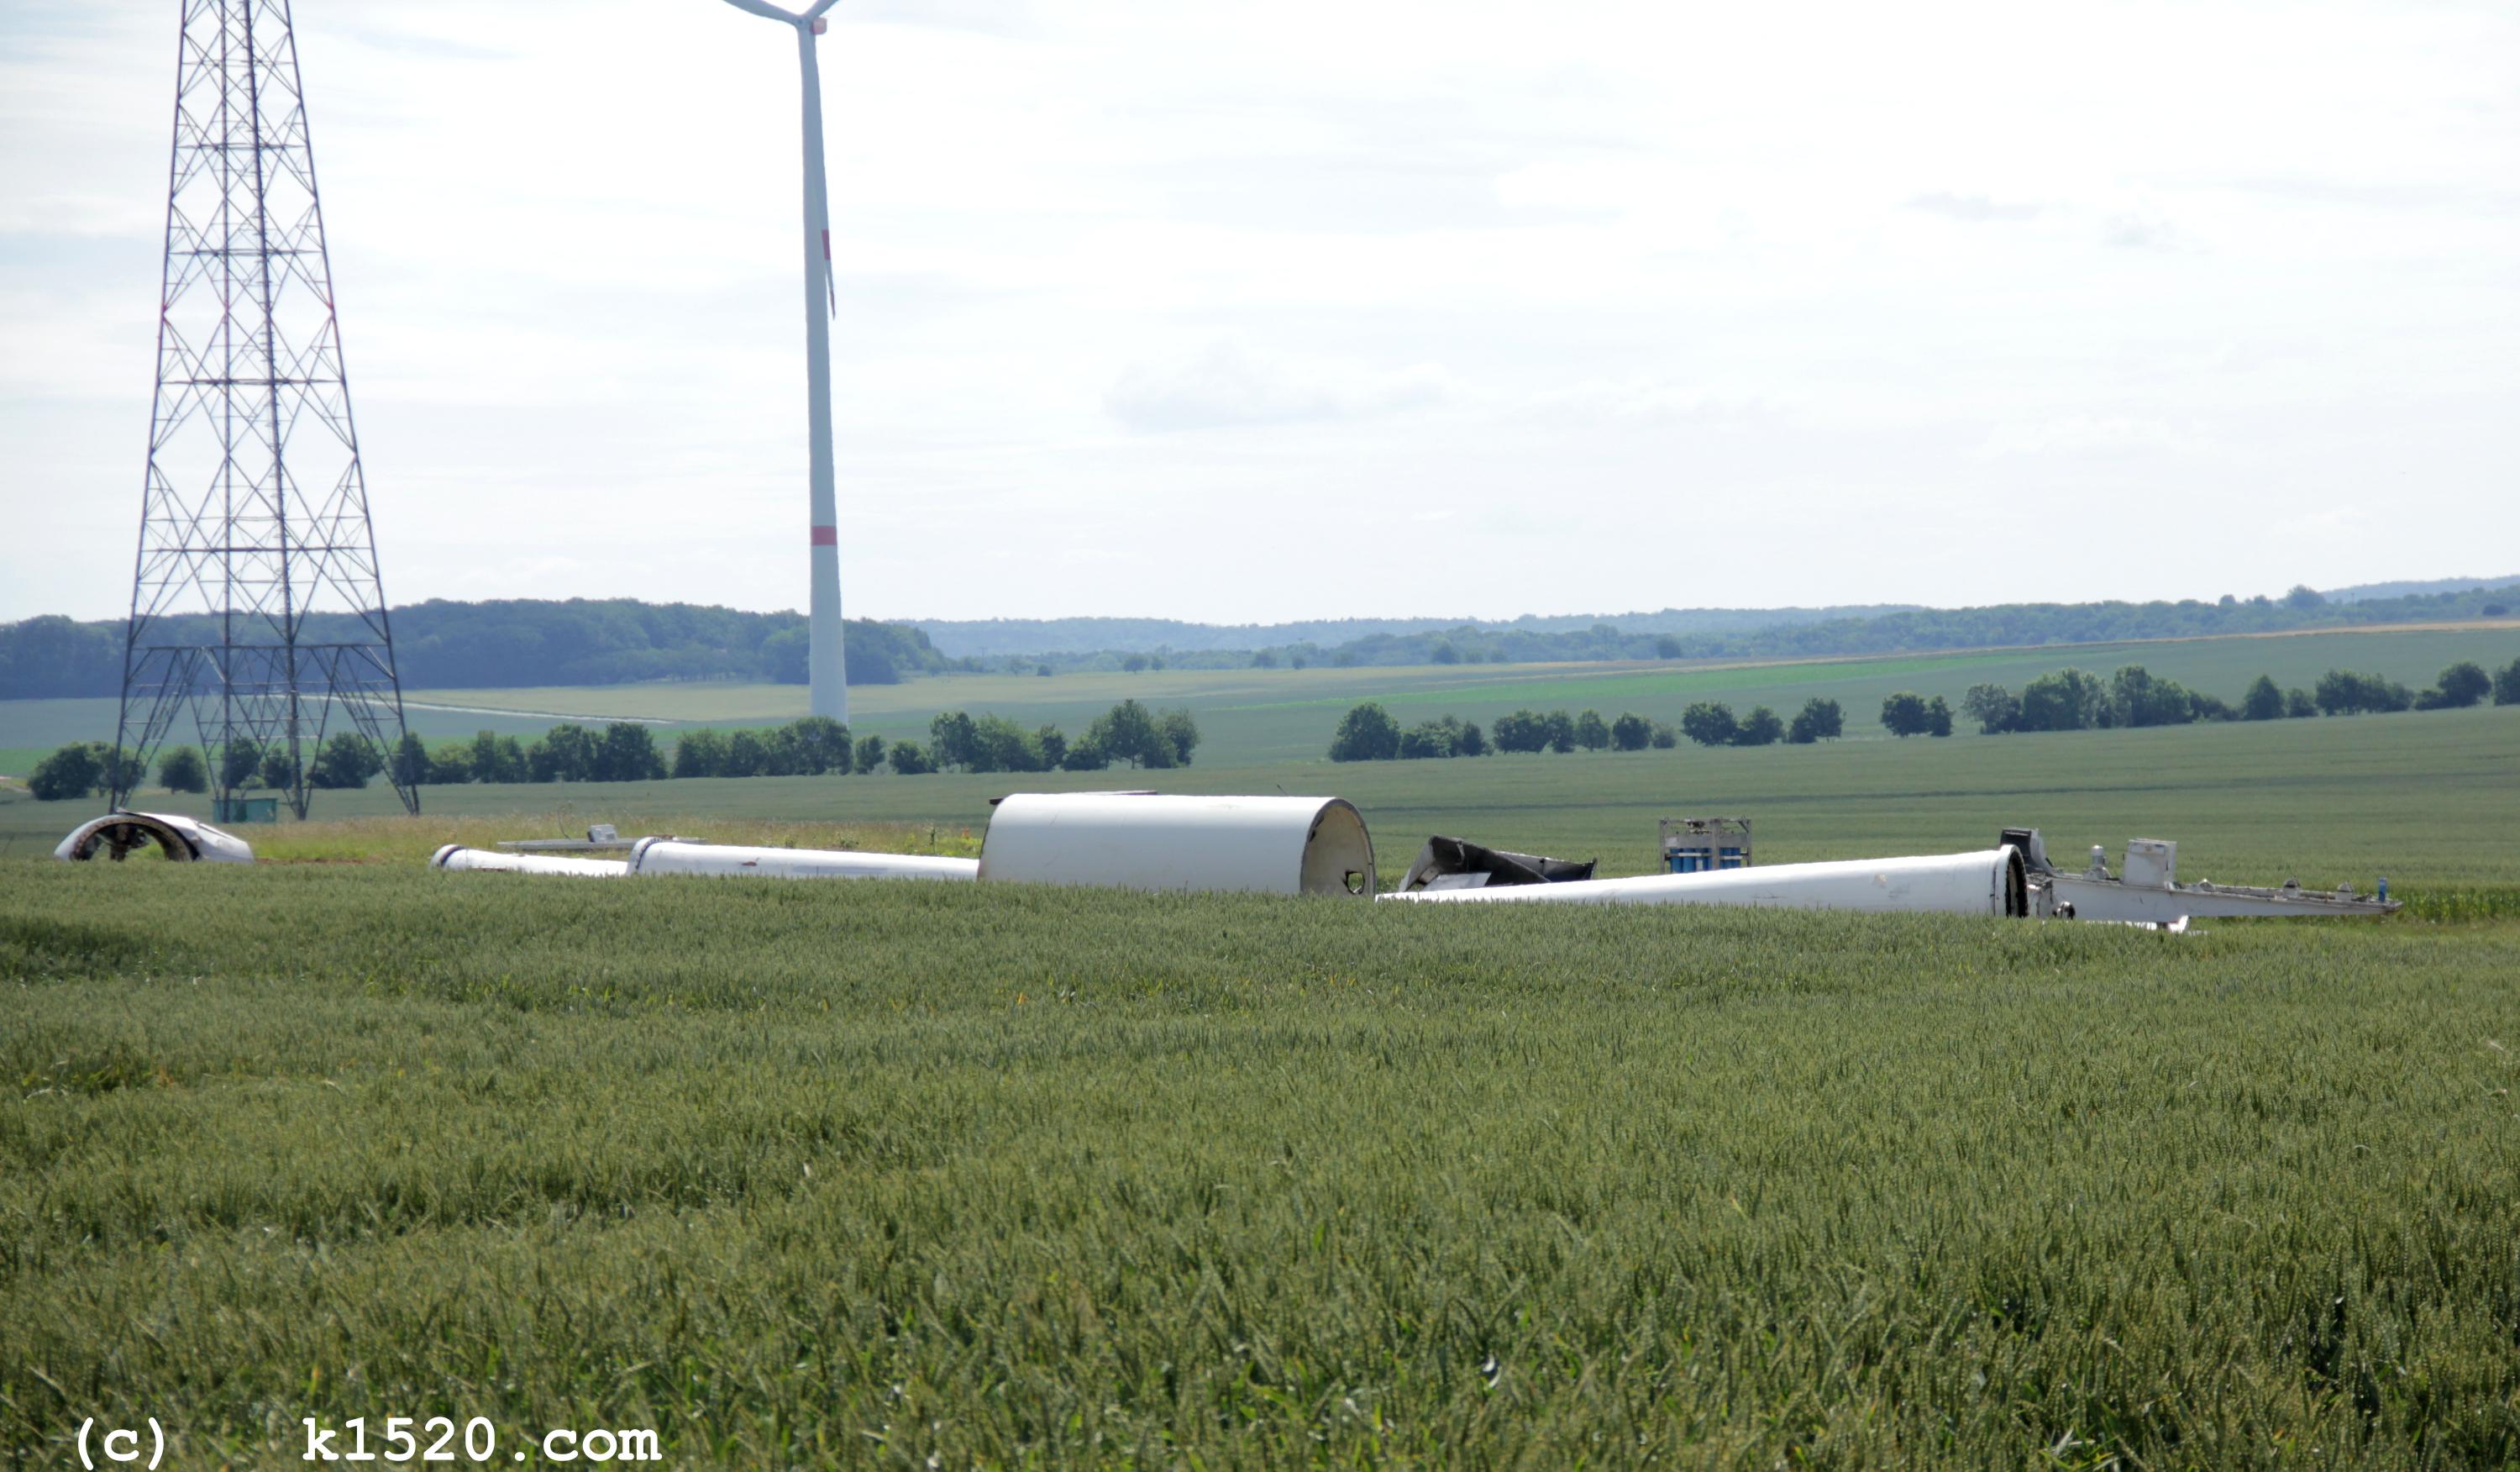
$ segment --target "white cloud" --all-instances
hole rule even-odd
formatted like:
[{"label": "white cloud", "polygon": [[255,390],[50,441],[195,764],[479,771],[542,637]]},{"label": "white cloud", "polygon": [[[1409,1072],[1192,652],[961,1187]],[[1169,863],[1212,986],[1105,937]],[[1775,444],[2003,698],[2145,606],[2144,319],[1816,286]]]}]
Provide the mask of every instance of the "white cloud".
[{"label": "white cloud", "polygon": [[1994,199],[1984,194],[1958,194],[1943,191],[1915,195],[1907,201],[1908,207],[1968,223],[2009,222],[2036,218],[2048,210],[2039,203]]},{"label": "white cloud", "polygon": [[2158,251],[2181,251],[2194,248],[2184,234],[2169,221],[2156,215],[2134,211],[2124,211],[2109,215],[2101,224],[2101,238],[2110,246],[2123,249]]},{"label": "white cloud", "polygon": [[2114,458],[2153,452],[2183,451],[2196,447],[2195,437],[2163,422],[2119,416],[2085,416],[2077,415],[2037,424],[2000,426],[1989,433],[1978,453],[1981,459],[2055,456],[2074,458]]},{"label": "white cloud", "polygon": [[1111,416],[1131,430],[1152,433],[1232,426],[1251,426],[1352,419],[1430,406],[1454,396],[1457,389],[1439,367],[1418,365],[1384,374],[1296,368],[1285,363],[1260,360],[1232,343],[1217,343],[1194,354],[1160,364],[1132,364],[1121,373],[1104,399]]},{"label": "white cloud", "polygon": [[[1222,8],[1098,0],[851,0],[822,44],[840,308],[832,339],[849,607],[884,616],[1151,613],[1240,621],[1387,609],[1305,551],[1335,535],[1346,567],[1451,568],[1513,600],[1489,614],[1708,602],[2214,593],[2438,572],[2438,525],[2515,544],[2520,327],[2520,12],[2490,4],[1929,0],[1919,9],[1817,0],[1685,11],[1578,0],[1543,11],[1426,0]],[[780,608],[803,599],[803,435],[794,49],[776,27],[708,0],[329,1],[296,14],[360,430],[394,596],[647,593]],[[110,615],[125,595],[150,388],[173,37],[160,0],[0,6],[0,615]],[[2279,534],[2224,536],[2193,566],[2108,523],[2020,560],[2009,507],[2027,475],[2064,494],[2170,499],[2202,527],[2250,527],[2272,484],[2300,515]],[[1268,583],[1208,576],[1214,547],[1290,554]],[[1673,589],[1667,549],[1712,533],[1736,553]],[[2398,514],[2353,525],[2318,518],[2386,490]],[[1138,573],[1077,577],[1085,559],[1113,557]]]},{"label": "white cloud", "polygon": [[1641,380],[1620,382],[1588,382],[1543,391],[1528,400],[1524,407],[1540,422],[1562,425],[1706,426],[1745,425],[1774,419],[1783,412],[1782,405],[1759,397],[1732,395],[1702,388]]}]

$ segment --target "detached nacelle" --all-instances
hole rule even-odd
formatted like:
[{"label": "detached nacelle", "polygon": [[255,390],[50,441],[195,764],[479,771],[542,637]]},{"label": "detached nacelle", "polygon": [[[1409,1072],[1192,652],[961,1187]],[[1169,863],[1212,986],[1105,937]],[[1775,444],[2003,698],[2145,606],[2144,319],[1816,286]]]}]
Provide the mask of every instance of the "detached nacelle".
[{"label": "detached nacelle", "polygon": [[53,856],[63,861],[120,860],[155,850],[164,860],[252,863],[255,855],[245,840],[187,815],[118,810],[80,825],[58,846]]}]

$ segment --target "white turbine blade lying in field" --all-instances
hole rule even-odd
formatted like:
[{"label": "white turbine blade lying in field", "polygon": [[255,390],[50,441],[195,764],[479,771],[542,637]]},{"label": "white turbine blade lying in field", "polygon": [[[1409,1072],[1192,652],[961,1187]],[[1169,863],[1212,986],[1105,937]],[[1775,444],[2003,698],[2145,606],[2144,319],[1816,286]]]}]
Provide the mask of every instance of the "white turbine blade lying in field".
[{"label": "white turbine blade lying in field", "polygon": [[518,853],[476,850],[450,844],[439,849],[429,862],[440,870],[534,873],[605,878],[625,876],[629,866],[625,860],[585,858],[551,854]]},{"label": "white turbine blade lying in field", "polygon": [[1435,903],[1713,904],[1868,912],[1929,912],[2013,916],[2028,916],[2037,907],[2018,850],[2006,847],[1971,853],[1781,865],[1763,868],[1499,887],[1429,890],[1384,895],[1384,900]]},{"label": "white turbine blade lying in field", "polygon": [[919,879],[968,882],[977,878],[979,860],[960,857],[866,851],[721,846],[647,837],[633,846],[628,872],[641,877],[664,875],[749,876],[805,879]]}]

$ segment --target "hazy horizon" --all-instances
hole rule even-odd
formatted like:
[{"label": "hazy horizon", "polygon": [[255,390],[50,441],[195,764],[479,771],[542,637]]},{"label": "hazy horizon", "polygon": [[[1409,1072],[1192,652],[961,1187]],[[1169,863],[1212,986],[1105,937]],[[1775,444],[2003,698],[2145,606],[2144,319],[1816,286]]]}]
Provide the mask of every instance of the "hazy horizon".
[{"label": "hazy horizon", "polygon": [[[1525,621],[1561,621],[1590,618],[1608,621],[1669,613],[1747,614],[1831,608],[1905,608],[1945,613],[1990,605],[1969,603],[1934,603],[1894,599],[1863,604],[1680,605],[1647,608],[1531,611],[1502,616],[1413,612],[1307,614],[1254,621],[1202,620],[1159,613],[964,616],[917,613],[893,616],[851,613],[850,619],[866,618],[898,624],[1015,623],[1083,621],[1174,622],[1222,629],[1352,622],[1425,622],[1455,624],[1508,624]],[[2405,583],[2467,584],[2479,590],[2520,585],[2520,573],[2506,576],[2474,577],[2463,575],[2441,577],[2392,579],[2318,590],[2325,597]],[[2017,601],[2071,603],[2218,602],[2222,594],[2155,599],[2021,600]],[[752,608],[721,603],[702,606],[734,608],[747,613],[805,615],[800,606]],[[2242,602],[2259,597],[2278,600],[2290,589],[2228,592]],[[642,594],[557,594],[555,602],[569,599],[640,598]],[[536,594],[488,594],[466,602],[538,599]],[[89,617],[67,615],[81,622],[120,621],[122,612]],[[645,597],[652,604],[695,602],[689,599]],[[394,608],[428,599],[394,600]],[[2373,593],[2364,597],[2395,597],[2395,593]],[[53,610],[27,618],[61,613]]]}]

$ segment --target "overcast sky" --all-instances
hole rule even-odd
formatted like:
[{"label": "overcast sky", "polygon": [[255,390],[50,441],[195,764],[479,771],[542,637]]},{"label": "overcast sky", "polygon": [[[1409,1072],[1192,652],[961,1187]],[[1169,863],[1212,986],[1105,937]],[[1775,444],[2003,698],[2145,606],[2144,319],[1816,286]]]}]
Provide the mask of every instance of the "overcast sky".
[{"label": "overcast sky", "polygon": [[[850,614],[884,618],[1146,615],[1223,621],[1897,601],[2185,597],[2510,569],[2520,517],[2520,7],[2415,3],[1548,5],[843,0],[822,44],[838,273],[834,357],[843,583]],[[807,559],[795,59],[790,32],[711,0],[300,0],[295,16],[354,396],[389,597],[631,596],[801,608]],[[117,616],[127,604],[150,399],[177,0],[0,0],[0,615]]]}]

